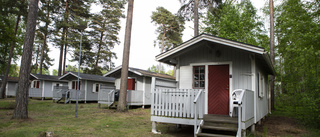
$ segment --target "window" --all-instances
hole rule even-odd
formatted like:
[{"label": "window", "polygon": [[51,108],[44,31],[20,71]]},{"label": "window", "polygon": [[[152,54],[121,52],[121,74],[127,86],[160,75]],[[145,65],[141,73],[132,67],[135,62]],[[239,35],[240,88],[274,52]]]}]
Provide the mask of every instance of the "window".
[{"label": "window", "polygon": [[265,86],[264,83],[264,79],[263,74],[262,76],[259,72],[257,75],[257,80],[258,86],[257,84],[258,88],[258,95],[259,97],[263,97],[264,95],[264,90]]},{"label": "window", "polygon": [[79,87],[78,85],[78,81],[72,81],[72,89],[74,89],[78,90],[79,89],[80,91],[81,85],[81,81],[79,81]]},{"label": "window", "polygon": [[100,86],[101,84],[96,83],[94,84],[93,85],[93,92],[99,92],[100,88]]},{"label": "window", "polygon": [[193,88],[197,89],[198,88],[204,89],[205,87],[205,66],[194,66],[193,69]]},{"label": "window", "polygon": [[32,80],[31,87],[32,88],[40,88],[40,81],[36,80],[35,80],[33,82]]}]

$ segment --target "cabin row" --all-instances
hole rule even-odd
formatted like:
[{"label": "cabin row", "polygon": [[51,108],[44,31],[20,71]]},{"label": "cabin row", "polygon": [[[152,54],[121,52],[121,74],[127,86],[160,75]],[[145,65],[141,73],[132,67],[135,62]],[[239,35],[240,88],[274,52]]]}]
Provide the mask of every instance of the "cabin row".
[{"label": "cabin row", "polygon": [[[174,66],[176,70],[175,77],[151,72],[133,68],[129,68],[128,87],[128,92],[127,96],[128,103],[146,105],[151,105],[152,133],[159,133],[156,129],[156,123],[165,123],[189,125],[194,125],[194,136],[243,136],[245,130],[250,127],[254,130],[256,124],[271,112],[271,104],[268,75],[275,75],[275,71],[268,54],[264,48],[211,35],[206,34],[202,34],[183,43],[176,47],[158,55],[155,57],[157,61]],[[49,93],[56,86],[66,87],[64,88],[56,88],[57,91],[65,91],[62,95],[71,91],[65,89],[77,89],[84,90],[81,98],[86,100],[90,98],[92,94],[100,93],[104,95],[98,98],[98,103],[105,104],[111,104],[115,99],[116,89],[120,88],[121,65],[103,76],[95,77],[86,74],[82,74],[79,78],[76,73],[70,72],[59,78],[50,82],[41,82],[48,79],[32,74],[32,78],[31,88],[36,88],[49,87]],[[102,80],[95,81],[100,78],[105,79],[112,76],[114,80],[109,79],[109,84],[116,87],[104,86]],[[39,97],[46,97],[45,89],[40,89],[43,94]],[[81,81],[80,85],[76,85],[78,77]]]},{"label": "cabin row", "polygon": [[[98,101],[99,104],[106,104],[111,105],[116,99],[118,92],[120,88],[121,70],[121,66],[118,67],[102,76],[89,74],[86,74],[74,72],[69,72],[60,77],[58,76],[45,75],[35,74],[30,74],[30,80],[29,97],[32,98],[43,98],[41,99],[49,98],[56,102],[63,101],[66,103],[72,101],[76,101],[76,92],[78,89],[78,100],[83,102],[92,101]],[[140,106],[151,105],[151,88],[154,83],[152,83],[152,79],[157,79],[173,83],[173,86],[176,87],[176,82],[174,77],[164,74],[160,74],[140,69],[130,67],[129,70],[128,78],[127,99],[128,105],[138,105]],[[15,96],[17,90],[18,84],[18,78],[9,77],[5,91],[7,96]],[[0,77],[0,81],[2,81],[2,77]],[[77,83],[79,78],[79,84]]]}]

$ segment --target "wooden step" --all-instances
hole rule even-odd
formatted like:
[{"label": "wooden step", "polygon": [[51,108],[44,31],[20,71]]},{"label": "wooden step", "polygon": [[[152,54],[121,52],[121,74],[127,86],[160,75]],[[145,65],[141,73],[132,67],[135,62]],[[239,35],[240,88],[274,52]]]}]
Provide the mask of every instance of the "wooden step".
[{"label": "wooden step", "polygon": [[202,128],[201,129],[213,130],[220,131],[226,131],[237,132],[238,128],[236,127],[232,127],[218,126],[213,126],[204,125],[200,127]]},{"label": "wooden step", "polygon": [[224,115],[204,115],[203,121],[204,120],[206,122],[221,123],[227,123],[234,124],[238,124],[238,118],[231,117]]},{"label": "wooden step", "polygon": [[197,136],[202,137],[236,137],[234,136],[229,135],[217,134],[203,133],[198,133],[200,134],[197,134]]}]

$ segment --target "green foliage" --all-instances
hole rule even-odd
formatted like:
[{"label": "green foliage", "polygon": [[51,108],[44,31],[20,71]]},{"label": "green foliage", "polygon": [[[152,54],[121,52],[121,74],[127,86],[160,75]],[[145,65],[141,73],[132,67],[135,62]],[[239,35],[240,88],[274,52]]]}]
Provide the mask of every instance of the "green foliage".
[{"label": "green foliage", "polygon": [[205,27],[202,28],[203,32],[217,36],[233,40],[250,44],[264,47],[268,47],[269,41],[268,37],[265,30],[263,30],[264,26],[257,14],[257,11],[249,0],[242,1],[242,2],[237,4],[235,0],[228,0],[221,4],[218,10],[219,14],[216,14],[212,12],[208,12],[206,17],[204,17],[204,21]]},{"label": "green foliage", "polygon": [[168,50],[171,48],[178,46],[178,44],[182,43],[182,33],[184,29],[184,21],[182,17],[177,15],[173,15],[171,12],[166,9],[162,7],[158,7],[155,12],[152,12],[152,16],[151,17],[152,21],[151,22],[156,24],[158,26],[156,31],[158,34],[157,41],[156,39],[155,43],[158,43],[161,50],[161,54],[164,50]]},{"label": "green foliage", "polygon": [[52,71],[52,75],[54,76],[58,76],[58,70],[54,69]]},{"label": "green foliage", "polygon": [[[148,68],[148,71],[154,72],[158,73],[159,71],[158,72],[159,68],[157,64],[157,66],[153,65],[151,66],[153,67]],[[160,73],[163,74],[165,74],[165,69],[162,65]]]},{"label": "green foliage", "polygon": [[[199,14],[202,15],[201,11],[207,12],[211,12],[217,15],[219,9],[221,4],[222,4],[222,0],[199,0],[199,6],[198,6],[200,10],[199,9]],[[179,0],[182,6],[180,8],[178,12],[183,18],[189,21],[194,17],[194,0]]]},{"label": "green foliage", "polygon": [[320,78],[319,80],[320,72],[320,68],[319,64],[320,56],[320,36],[319,7],[320,1],[314,0],[307,2],[303,2],[299,0],[286,0],[276,8],[276,22],[275,33],[278,40],[277,49],[278,59],[276,64],[277,72],[277,80],[279,84],[281,93],[278,98],[277,105],[278,109],[284,110],[288,115],[289,113],[298,118],[306,124],[320,128]]},{"label": "green foliage", "polygon": [[[75,66],[69,65],[67,65],[66,70],[67,71],[74,72],[78,72],[78,65],[73,65]],[[80,67],[80,73],[83,73],[83,71]]]}]

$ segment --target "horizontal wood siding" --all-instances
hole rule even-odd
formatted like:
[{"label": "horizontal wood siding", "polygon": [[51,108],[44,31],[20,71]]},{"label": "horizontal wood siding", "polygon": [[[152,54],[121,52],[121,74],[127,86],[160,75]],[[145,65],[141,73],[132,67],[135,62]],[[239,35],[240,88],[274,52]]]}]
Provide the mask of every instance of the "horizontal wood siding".
[{"label": "horizontal wood siding", "polygon": [[251,65],[250,54],[245,51],[233,48],[222,45],[216,45],[212,43],[208,42],[203,42],[199,44],[195,49],[190,49],[189,51],[185,52],[179,56],[180,74],[180,88],[192,88],[192,68],[189,64],[213,63],[226,62],[232,62],[232,80],[233,85],[232,89],[252,89],[251,82],[252,73],[251,69]]}]

